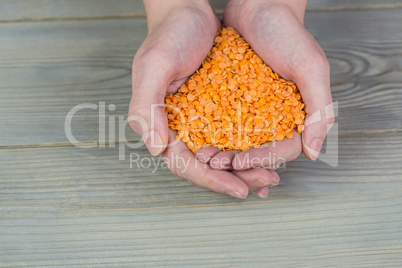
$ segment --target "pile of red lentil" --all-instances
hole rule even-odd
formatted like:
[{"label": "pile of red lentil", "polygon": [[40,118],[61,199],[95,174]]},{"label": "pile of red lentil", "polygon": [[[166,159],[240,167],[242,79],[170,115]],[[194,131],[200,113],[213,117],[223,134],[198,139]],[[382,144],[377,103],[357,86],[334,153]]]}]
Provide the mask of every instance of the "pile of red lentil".
[{"label": "pile of red lentil", "polygon": [[304,129],[304,122],[305,114],[301,96],[297,87],[293,82],[284,80],[274,73],[250,47],[248,43],[242,38],[236,30],[230,27],[224,27],[218,33],[213,47],[199,69],[180,87],[177,93],[166,97],[166,112],[170,128],[179,132],[177,138],[185,142],[190,150],[195,153],[204,146],[215,146],[222,150],[244,150],[257,147],[266,142],[279,141],[285,138],[293,138],[293,128],[300,134]]}]

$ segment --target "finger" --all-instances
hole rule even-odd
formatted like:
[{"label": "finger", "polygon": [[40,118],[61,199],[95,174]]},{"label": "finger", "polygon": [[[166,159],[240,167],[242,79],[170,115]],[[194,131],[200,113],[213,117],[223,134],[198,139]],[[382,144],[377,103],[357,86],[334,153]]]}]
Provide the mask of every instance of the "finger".
[{"label": "finger", "polygon": [[[268,39],[271,35],[272,28],[268,27],[263,28],[258,31],[246,31],[242,32],[243,36],[247,39],[261,58],[286,79],[289,79],[296,83],[301,93],[305,107],[306,114],[305,129],[302,135],[303,141],[303,151],[308,158],[315,160],[317,157],[327,133],[334,122],[334,114],[332,106],[332,99],[330,89],[330,68],[324,52],[311,34],[294,18],[285,14],[289,18],[282,28],[281,35],[277,36],[278,43]],[[290,38],[294,40],[298,40],[297,45],[290,47],[282,45]],[[284,59],[286,59],[287,64],[284,64]],[[255,32],[260,32],[256,36]]]},{"label": "finger", "polygon": [[209,162],[213,156],[214,157],[217,153],[221,152],[217,147],[209,146],[207,147],[201,148],[196,154],[196,159],[201,162],[204,163],[209,163]]},{"label": "finger", "polygon": [[190,181],[192,180],[187,180],[190,184],[196,187],[201,188],[205,188],[200,185],[196,184],[197,183]]},{"label": "finger", "polygon": [[[168,124],[166,115],[163,108],[165,95],[172,76],[171,62],[175,62],[173,59],[169,59],[169,55],[165,55],[160,51],[152,48],[151,50],[141,53],[135,57],[133,65],[132,84],[132,97],[129,110],[129,122],[134,131],[142,136],[148,149],[152,155],[159,155],[166,147],[168,140]],[[158,62],[157,65],[152,63]]]},{"label": "finger", "polygon": [[298,86],[302,96],[306,112],[305,129],[302,135],[303,153],[312,160],[316,160],[321,149],[324,140],[328,132],[334,121],[334,115],[330,85],[330,69],[328,61],[322,49],[309,33],[306,31],[305,42],[311,45],[307,46],[309,51],[305,51],[309,56],[308,60],[301,62],[295,66],[294,74],[294,81]]},{"label": "finger", "polygon": [[[210,189],[215,192],[227,194],[237,198],[246,198],[249,191],[246,183],[236,176],[228,171],[214,170],[211,169],[208,164],[204,164],[196,160],[195,156],[182,141],[178,141],[173,145],[168,147],[162,154],[163,160],[166,161],[169,168],[175,175],[188,180],[199,186]],[[176,132],[172,130],[169,130],[169,140],[175,140]]]},{"label": "finger", "polygon": [[293,160],[297,158],[300,154],[302,150],[301,139],[300,135],[293,131],[294,135],[292,139],[286,138],[280,141],[266,143],[257,148],[249,149],[241,152],[235,156],[232,162],[233,169],[238,170],[244,170],[252,168],[256,168],[260,167],[262,168],[277,169],[280,165]]},{"label": "finger", "polygon": [[[325,106],[312,113],[306,112],[306,119],[304,124],[305,128],[302,134],[302,139],[303,151],[306,156],[307,157],[312,160],[316,160],[320,152],[325,138],[328,132],[334,123],[334,116],[333,103]],[[306,108],[309,104],[306,101]]]},{"label": "finger", "polygon": [[264,199],[268,197],[269,191],[268,187],[262,187],[264,188],[260,188],[252,192],[255,195],[261,198],[265,198]]},{"label": "finger", "polygon": [[261,188],[269,186],[271,187],[276,185],[279,184],[280,179],[278,174],[272,170],[268,170],[260,168],[256,168],[254,169],[245,170],[239,171],[232,171],[232,175],[233,174],[240,178],[246,183],[249,190],[251,191],[255,191]]},{"label": "finger", "polygon": [[239,152],[240,151],[235,150],[232,150],[228,151],[220,151],[215,155],[213,156],[209,162],[211,168],[213,169],[228,170],[232,170],[232,162],[234,158]]}]

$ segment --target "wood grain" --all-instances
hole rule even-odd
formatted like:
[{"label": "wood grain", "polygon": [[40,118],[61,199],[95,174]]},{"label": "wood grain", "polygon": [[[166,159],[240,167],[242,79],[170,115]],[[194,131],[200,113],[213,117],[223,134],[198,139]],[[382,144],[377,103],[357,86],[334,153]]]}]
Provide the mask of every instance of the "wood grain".
[{"label": "wood grain", "polygon": [[[18,146],[50,146],[54,143],[64,147],[69,144],[64,131],[64,119],[69,110],[78,104],[103,102],[116,105],[116,110],[112,112],[106,110],[106,120],[110,116],[126,116],[131,95],[131,64],[133,56],[146,35],[146,19],[119,19],[121,20],[76,21],[0,24],[0,81],[1,103],[0,110],[0,148],[8,148]],[[339,131],[348,132],[399,131],[401,127],[401,110],[398,106],[401,102],[402,38],[402,20],[399,10],[385,10],[377,11],[370,10],[355,12],[315,12],[306,17],[306,25],[322,45],[330,61],[333,97],[339,107]],[[72,127],[75,138],[83,142],[98,142],[98,110],[85,109],[80,111],[74,118]],[[128,140],[138,140],[138,136],[127,127],[126,136]],[[372,16],[376,16],[385,23],[373,23]],[[382,35],[384,41],[378,41],[377,37]]]},{"label": "wood grain", "polygon": [[[89,195],[82,199],[72,201],[80,202],[122,201],[129,200],[142,202],[152,200],[181,198],[189,195],[186,191],[193,193],[197,192],[221,199],[223,196],[198,189],[171,174],[166,168],[160,168],[162,163],[159,157],[150,157],[145,148],[135,149],[124,148],[125,160],[119,161],[119,148],[99,148],[85,149],[73,147],[63,148],[34,148],[2,150],[0,156],[0,168],[2,172],[0,192],[1,205],[26,204],[32,201],[40,203],[44,201],[50,203],[65,202],[69,200],[70,194],[82,188],[84,194],[93,192],[100,196]],[[312,162],[301,156],[296,160],[287,164],[287,168],[280,171],[285,182],[295,186],[294,192],[303,192],[310,187],[307,183],[339,183],[341,185],[328,188],[324,191],[333,192],[350,189],[347,183],[387,183],[400,182],[402,178],[402,168],[399,164],[402,160],[400,149],[402,141],[401,135],[389,134],[349,135],[339,136],[338,148],[339,160],[338,164],[334,167],[320,161]],[[137,155],[146,158],[140,163],[135,161]],[[133,156],[132,167],[130,167],[130,156],[131,152]],[[289,189],[278,187],[283,190],[283,194],[288,193]],[[102,194],[103,190],[107,190],[109,194]],[[18,198],[8,200],[6,196]],[[345,182],[345,189],[341,184]]]},{"label": "wood grain", "polygon": [[143,4],[141,0],[120,0],[116,1],[98,0],[87,0],[83,1],[79,0],[34,0],[30,1],[16,0],[2,0],[0,3],[0,22],[36,21],[68,20],[87,19],[105,19],[116,18],[139,17],[145,17],[145,12]]},{"label": "wood grain", "polygon": [[402,262],[401,231],[400,216],[402,212],[402,155],[400,151],[402,140],[401,135],[385,134],[379,135],[341,136],[339,144],[339,166],[332,168],[323,163],[309,161],[302,157],[291,163],[281,173],[281,185],[272,189],[268,201],[252,197],[241,201],[194,187],[161,167],[153,173],[155,166],[130,168],[128,153],[136,153],[145,158],[152,158],[145,150],[126,151],[126,161],[119,161],[117,148],[97,148],[93,149],[65,148],[10,149],[0,155],[0,168],[3,172],[0,181],[0,237],[5,243],[0,244],[1,260],[9,267],[16,266],[95,265],[102,268],[113,264],[126,265],[176,266],[209,265],[219,266],[246,265],[263,266],[267,263],[282,266],[304,266],[321,267],[324,263],[328,266],[373,266],[392,267]]},{"label": "wood grain", "polygon": [[[35,21],[77,20],[132,18],[145,17],[145,11],[141,0],[121,0],[117,1],[97,0],[32,0],[28,1],[20,0],[2,0],[0,3],[0,23]],[[318,11],[332,11],[386,9],[391,9],[402,8],[402,3],[398,0],[353,0],[355,1],[341,0],[334,1],[328,0],[310,0],[307,7],[307,12]],[[229,0],[209,0],[213,7],[220,15]]]},{"label": "wood grain", "polygon": [[[280,170],[281,184],[271,190],[268,200],[250,197],[246,200],[238,200],[195,187],[152,162],[161,158],[150,156],[145,149],[126,149],[117,137],[102,148],[81,149],[70,145],[64,131],[64,120],[68,110],[81,103],[116,104],[116,111],[106,111],[106,116],[126,116],[131,95],[131,61],[147,32],[141,1],[67,0],[0,0],[0,267],[43,267],[47,266],[100,267],[186,267],[201,266],[224,267],[400,267],[402,262],[402,153],[402,75],[402,21],[400,1],[329,1],[310,0],[305,24],[323,47],[330,61],[333,99],[338,102],[337,133],[331,133],[330,137],[338,137],[338,144],[327,144],[325,158],[332,166],[321,161],[313,162],[301,156]],[[97,110],[83,109],[74,117],[72,129],[76,139],[87,142],[97,142],[99,114]],[[144,166],[130,165],[130,155],[141,158]],[[127,127],[126,138],[138,142],[138,137]],[[216,8],[221,9],[225,1],[212,1]],[[119,160],[119,151],[123,147],[126,160]]]}]

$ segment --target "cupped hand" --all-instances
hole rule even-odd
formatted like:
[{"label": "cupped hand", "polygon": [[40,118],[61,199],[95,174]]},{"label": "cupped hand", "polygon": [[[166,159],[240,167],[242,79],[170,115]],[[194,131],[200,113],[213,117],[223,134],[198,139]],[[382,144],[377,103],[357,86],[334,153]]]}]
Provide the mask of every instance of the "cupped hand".
[{"label": "cupped hand", "polygon": [[294,136],[290,139],[286,138],[281,141],[266,143],[259,147],[240,152],[233,151],[227,152],[222,152],[215,148],[206,148],[200,151],[197,157],[200,161],[209,158],[216,163],[227,162],[227,158],[231,160],[230,164],[226,165],[226,169],[245,170],[250,168],[261,167],[275,169],[285,162],[291,161],[298,157],[302,151],[311,161],[317,158],[327,133],[334,121],[334,116],[330,86],[329,64],[323,51],[317,42],[304,26],[304,12],[307,1],[301,0],[257,0],[251,1],[231,0],[224,12],[224,25],[236,28],[267,65],[281,76],[296,83],[300,91],[305,107],[306,114],[305,129],[301,135],[294,131]]},{"label": "cupped hand", "polygon": [[227,194],[237,198],[246,198],[249,191],[262,198],[266,198],[270,187],[276,186],[279,182],[279,176],[273,171],[260,168],[238,171],[230,171],[211,168],[210,164],[198,161],[195,156],[190,150],[185,143],[180,140],[176,140],[177,132],[169,129],[169,142],[171,143],[161,155],[163,159],[167,164],[170,170],[176,175],[187,180],[196,187],[207,188],[215,192]]},{"label": "cupped hand", "polygon": [[238,198],[246,198],[250,191],[261,197],[266,197],[268,193],[268,186],[273,186],[279,183],[279,177],[275,172],[262,169],[232,172],[220,170],[214,170],[207,164],[200,163],[182,141],[176,141],[176,132],[169,129],[166,115],[163,108],[166,93],[175,93],[184,82],[198,69],[212,47],[213,41],[220,26],[219,20],[206,0],[181,0],[174,1],[154,0],[145,2],[148,19],[149,34],[137,52],[133,62],[132,77],[132,98],[130,104],[128,121],[133,129],[142,136],[149,151],[154,155],[161,155],[173,173],[187,180],[194,185],[208,188],[216,192],[228,194]]},{"label": "cupped hand", "polygon": [[214,38],[220,26],[220,22],[209,5],[203,5],[201,1],[145,1],[148,21],[148,35],[136,53],[132,68],[132,97],[129,109],[129,121],[134,131],[142,136],[150,153],[154,155],[158,155],[165,150],[168,142],[168,122],[163,106],[166,93],[175,93],[178,89],[197,68],[207,55],[212,46]]}]

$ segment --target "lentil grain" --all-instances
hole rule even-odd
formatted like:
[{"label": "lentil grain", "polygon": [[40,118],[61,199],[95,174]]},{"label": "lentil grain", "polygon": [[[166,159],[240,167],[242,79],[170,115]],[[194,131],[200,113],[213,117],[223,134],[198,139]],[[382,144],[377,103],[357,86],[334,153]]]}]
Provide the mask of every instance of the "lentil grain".
[{"label": "lentil grain", "polygon": [[182,139],[194,154],[204,146],[215,146],[222,150],[245,150],[258,147],[264,142],[293,138],[293,128],[301,135],[304,128],[305,111],[301,96],[297,87],[293,82],[283,79],[262,61],[235,29],[228,27],[223,27],[218,33],[213,47],[199,69],[180,87],[177,93],[168,95],[165,101],[166,105],[165,110],[167,115],[169,127],[178,132],[177,139]]}]

